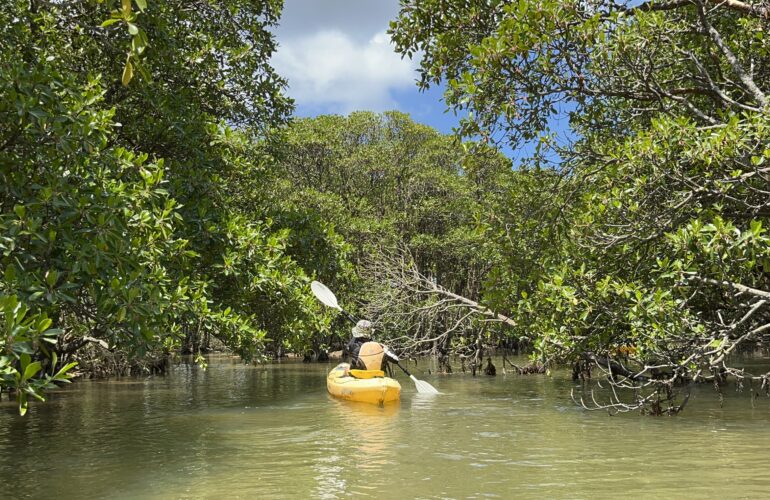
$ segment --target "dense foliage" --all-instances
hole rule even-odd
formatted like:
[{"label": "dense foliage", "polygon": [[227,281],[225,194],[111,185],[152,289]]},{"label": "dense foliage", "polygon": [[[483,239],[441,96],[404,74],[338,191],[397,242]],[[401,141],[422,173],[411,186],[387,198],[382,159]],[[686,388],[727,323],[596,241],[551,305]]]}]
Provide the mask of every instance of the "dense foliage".
[{"label": "dense foliage", "polygon": [[6,334],[0,339],[0,390],[13,390],[24,408],[26,394],[40,397],[39,390],[67,373],[56,371],[56,359],[83,360],[91,348],[133,364],[159,360],[182,347],[196,352],[205,337],[212,335],[247,358],[264,353],[268,344],[281,346],[294,332],[325,321],[307,292],[308,274],[286,255],[287,233],[272,228],[258,194],[245,201],[240,195],[244,188],[258,186],[266,164],[256,145],[266,137],[266,130],[284,123],[292,104],[280,93],[284,84],[267,63],[275,45],[268,29],[278,18],[280,2],[225,2],[137,1],[10,1],[0,5],[0,161],[0,289]]},{"label": "dense foliage", "polygon": [[[610,405],[621,409],[644,407],[659,412],[658,397],[685,383],[709,381],[719,385],[730,376],[768,386],[770,373],[750,373],[734,363],[737,352],[768,347],[765,334],[770,326],[768,266],[768,115],[769,59],[767,8],[762,3],[693,1],[675,2],[452,1],[403,1],[400,15],[391,30],[402,54],[422,53],[421,82],[425,87],[446,80],[449,84],[446,99],[451,106],[470,111],[461,132],[491,140],[502,137],[515,147],[532,138],[553,147],[561,160],[555,169],[547,169],[549,155],[539,154],[530,172],[541,185],[538,199],[513,191],[506,207],[539,203],[542,224],[521,219],[518,212],[502,209],[484,223],[499,259],[493,287],[485,291],[490,302],[516,314],[520,334],[532,337],[542,360],[599,362],[619,386],[654,388],[652,393],[634,391],[629,405],[614,398]],[[511,262],[512,256],[524,256],[524,268],[537,271],[529,285]],[[553,118],[569,113],[569,133]]]},{"label": "dense foliage", "polygon": [[[429,127],[415,123],[406,114],[395,112],[382,113],[356,112],[346,116],[327,116],[296,120],[271,150],[276,158],[274,191],[277,205],[291,207],[290,214],[304,213],[302,219],[275,217],[275,224],[292,228],[289,251],[299,262],[313,263],[319,277],[339,294],[342,301],[359,314],[375,320],[379,340],[397,340],[400,348],[414,353],[453,348],[452,338],[444,334],[438,344],[436,336],[457,319],[450,315],[416,318],[409,313],[415,306],[433,302],[434,297],[404,296],[402,301],[393,301],[394,284],[382,279],[381,271],[394,253],[405,256],[436,281],[470,297],[477,297],[488,268],[487,262],[478,251],[481,241],[477,232],[475,215],[500,191],[512,174],[509,161],[492,150],[480,150],[478,155],[469,157],[459,143]],[[347,268],[330,267],[329,263],[341,262],[330,250],[318,244],[330,241],[315,235],[318,227],[333,228],[348,243],[345,259],[351,263]]]}]

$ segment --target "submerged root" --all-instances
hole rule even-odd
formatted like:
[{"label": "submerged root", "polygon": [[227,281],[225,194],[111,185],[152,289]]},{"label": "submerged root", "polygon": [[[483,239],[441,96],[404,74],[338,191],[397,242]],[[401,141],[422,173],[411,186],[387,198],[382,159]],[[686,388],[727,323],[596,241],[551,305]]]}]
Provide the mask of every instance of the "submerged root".
[{"label": "submerged root", "polygon": [[484,369],[484,374],[490,376],[495,376],[496,374],[496,368],[494,364],[492,362],[491,357],[487,359],[487,364],[485,368]]},{"label": "submerged root", "polygon": [[111,351],[96,345],[89,345],[71,356],[71,361],[78,361],[77,374],[86,378],[105,378],[119,376],[156,375],[167,373],[172,361],[172,353],[164,352],[150,352],[141,357],[137,357],[121,351]]},{"label": "submerged root", "polygon": [[538,374],[542,374],[546,373],[546,368],[544,364],[535,362],[523,366],[519,366],[515,364],[506,358],[503,358],[503,365],[504,367],[506,362],[515,370],[517,374],[521,375]]},{"label": "submerged root", "polygon": [[674,390],[670,385],[639,387],[620,386],[614,381],[608,379],[609,389],[605,389],[600,382],[595,383],[606,395],[606,402],[597,401],[595,392],[592,388],[589,392],[583,391],[578,398],[575,393],[575,388],[572,389],[570,394],[573,401],[584,409],[592,411],[606,411],[611,415],[639,411],[642,415],[659,416],[665,415],[672,416],[679,414],[685,407],[689,400],[691,392],[689,385],[678,404],[680,397],[679,391]]}]

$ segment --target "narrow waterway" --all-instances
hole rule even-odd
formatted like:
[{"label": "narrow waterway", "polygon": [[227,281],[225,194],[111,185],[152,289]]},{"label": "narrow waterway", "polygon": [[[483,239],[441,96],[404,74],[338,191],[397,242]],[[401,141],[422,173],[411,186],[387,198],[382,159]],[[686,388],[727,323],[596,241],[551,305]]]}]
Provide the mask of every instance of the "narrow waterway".
[{"label": "narrow waterway", "polygon": [[12,402],[0,402],[0,498],[334,498],[349,497],[394,498],[651,498],[764,498],[770,490],[770,400],[761,396],[753,406],[747,394],[728,393],[721,409],[711,387],[696,389],[684,415],[677,417],[610,416],[577,408],[568,397],[573,384],[567,374],[487,377],[427,375],[417,367],[417,376],[430,382],[444,394],[436,397],[420,397],[409,380],[398,374],[403,387],[401,403],[383,408],[334,400],[325,391],[325,374],[333,365],[289,363],[253,367],[228,358],[215,358],[205,372],[194,366],[177,366],[169,376],[116,381],[79,382],[51,395],[47,404],[35,404],[26,417],[19,417]]}]

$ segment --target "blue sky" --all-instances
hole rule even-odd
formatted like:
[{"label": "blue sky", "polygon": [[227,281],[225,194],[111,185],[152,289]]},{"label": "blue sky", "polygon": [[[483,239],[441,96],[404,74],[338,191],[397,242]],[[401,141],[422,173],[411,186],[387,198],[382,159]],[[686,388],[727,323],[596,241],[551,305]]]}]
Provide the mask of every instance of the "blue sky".
[{"label": "blue sky", "polygon": [[[447,111],[442,98],[444,89],[435,87],[421,93],[417,87],[419,55],[413,60],[403,59],[396,53],[386,33],[390,21],[396,19],[399,9],[399,0],[285,0],[280,25],[275,32],[279,47],[272,61],[279,74],[288,79],[288,93],[296,102],[296,116],[309,117],[325,114],[347,114],[352,111],[365,110],[378,112],[396,110],[410,114],[413,120],[433,127],[443,133],[450,134],[459,121],[452,111]],[[500,150],[516,163],[534,151],[534,144],[521,146],[515,151],[507,144],[502,144]],[[566,130],[566,125],[557,125],[557,129]]]},{"label": "blue sky", "polygon": [[397,0],[285,0],[281,24],[276,32],[279,48],[272,61],[280,74],[289,80],[288,94],[296,100],[296,116],[315,116],[321,114],[346,114],[355,110],[369,110],[378,112],[395,109],[410,114],[415,121],[429,125],[444,133],[450,133],[458,120],[451,111],[447,113],[442,99],[443,89],[435,88],[425,92],[419,92],[416,85],[418,60],[403,59],[395,53],[386,32],[389,22],[397,16],[399,5]]}]

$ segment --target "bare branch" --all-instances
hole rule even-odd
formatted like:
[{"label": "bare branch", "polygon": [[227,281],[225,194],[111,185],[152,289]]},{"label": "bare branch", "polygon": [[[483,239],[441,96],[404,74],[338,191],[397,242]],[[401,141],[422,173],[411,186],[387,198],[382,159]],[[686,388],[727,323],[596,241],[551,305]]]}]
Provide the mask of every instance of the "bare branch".
[{"label": "bare branch", "polygon": [[707,19],[705,8],[701,0],[695,0],[699,18],[704,29],[723,54],[733,70],[745,87],[762,108],[767,109],[768,100],[765,94],[761,91],[752,78],[749,73],[745,70],[736,56],[725,43],[720,34]]}]

